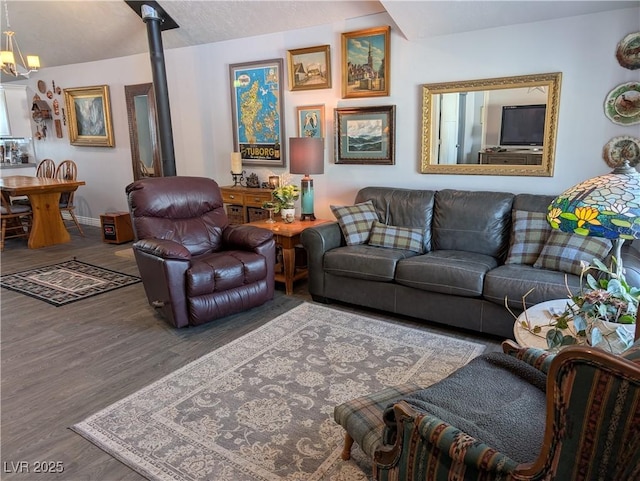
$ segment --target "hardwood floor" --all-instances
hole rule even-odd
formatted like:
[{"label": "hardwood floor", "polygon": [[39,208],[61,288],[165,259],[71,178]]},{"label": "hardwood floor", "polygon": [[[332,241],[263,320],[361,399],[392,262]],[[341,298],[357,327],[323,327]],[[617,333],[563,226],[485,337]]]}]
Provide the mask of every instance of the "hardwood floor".
[{"label": "hardwood floor", "polygon": [[[284,296],[284,286],[278,285],[274,300],[258,308],[196,328],[174,329],[164,322],[147,303],[142,284],[133,285],[61,307],[57,307],[21,294],[1,289],[0,359],[1,363],[1,480],[140,480],[144,478],[69,429],[74,424],[224,344],[258,327],[304,301],[311,301],[304,283],[297,283],[294,295]],[[80,237],[76,230],[71,231],[72,243],[33,250],[27,249],[24,239],[9,239],[0,258],[0,266],[3,274],[77,258],[82,261],[138,276],[135,261],[115,254],[132,244],[115,245],[102,243],[98,227],[82,226],[87,237]],[[356,311],[366,315],[483,343],[489,351],[499,350],[501,340],[442,328],[381,313],[332,303],[333,308]],[[34,473],[38,463],[57,463],[65,469],[62,473]]]}]

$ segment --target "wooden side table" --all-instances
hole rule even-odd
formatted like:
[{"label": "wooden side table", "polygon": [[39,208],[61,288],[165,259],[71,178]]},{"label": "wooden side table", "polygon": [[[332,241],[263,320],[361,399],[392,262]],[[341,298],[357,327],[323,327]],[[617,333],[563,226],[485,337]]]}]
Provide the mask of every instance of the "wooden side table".
[{"label": "wooden side table", "polygon": [[308,273],[306,268],[299,268],[296,272],[295,259],[295,247],[300,244],[300,235],[305,229],[332,221],[321,219],[301,221],[297,219],[292,223],[286,223],[279,221],[271,224],[262,219],[248,224],[267,229],[273,232],[277,244],[282,247],[283,255],[283,273],[276,273],[274,280],[285,283],[285,291],[287,295],[293,294],[293,286],[294,282],[307,277]]}]

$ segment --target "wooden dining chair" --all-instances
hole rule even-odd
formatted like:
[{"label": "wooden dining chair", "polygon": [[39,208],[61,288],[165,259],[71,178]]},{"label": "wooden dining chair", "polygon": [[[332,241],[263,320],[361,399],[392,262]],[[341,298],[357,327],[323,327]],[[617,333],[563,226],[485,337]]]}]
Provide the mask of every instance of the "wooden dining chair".
[{"label": "wooden dining chair", "polygon": [[[72,221],[78,229],[81,236],[85,236],[75,214],[74,197],[75,191],[61,192],[59,207],[63,221],[64,222]],[[62,180],[77,180],[77,166],[75,162],[71,160],[63,160],[56,169],[55,178]],[[64,213],[65,212],[69,213],[70,219],[65,218]]]},{"label": "wooden dining chair", "polygon": [[39,162],[36,169],[36,177],[52,178],[56,178],[56,167],[55,162],[51,159],[47,158]]},{"label": "wooden dining chair", "polygon": [[[55,178],[56,174],[56,167],[55,162],[51,159],[47,158],[39,162],[36,168],[36,172],[35,176],[45,178]],[[30,205],[29,199],[25,196],[11,198],[11,203],[13,206],[22,205]]]},{"label": "wooden dining chair", "polygon": [[11,205],[10,199],[3,192],[0,196],[1,201],[0,228],[0,251],[4,251],[5,239],[23,237],[28,238],[32,222],[32,211],[30,205]]}]

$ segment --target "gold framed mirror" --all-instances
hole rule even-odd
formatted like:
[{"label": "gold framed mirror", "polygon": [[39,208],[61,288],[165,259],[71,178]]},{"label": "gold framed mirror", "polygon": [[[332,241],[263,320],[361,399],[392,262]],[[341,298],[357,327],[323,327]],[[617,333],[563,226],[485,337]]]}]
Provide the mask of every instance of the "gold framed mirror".
[{"label": "gold framed mirror", "polygon": [[422,86],[421,172],[438,174],[537,176],[553,176],[561,80],[561,72],[428,84]]}]

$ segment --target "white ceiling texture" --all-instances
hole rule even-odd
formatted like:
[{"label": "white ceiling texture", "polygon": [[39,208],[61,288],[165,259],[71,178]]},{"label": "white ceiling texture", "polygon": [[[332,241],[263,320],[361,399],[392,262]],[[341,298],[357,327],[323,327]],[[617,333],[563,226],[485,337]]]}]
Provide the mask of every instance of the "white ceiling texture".
[{"label": "white ceiling texture", "polygon": [[[345,19],[387,12],[403,36],[410,40],[496,27],[592,13],[640,5],[640,1],[439,1],[366,0],[344,1],[305,0],[271,1],[265,0],[203,1],[158,0],[161,6],[180,27],[162,32],[165,49],[209,43],[333,23]],[[89,0],[53,1],[11,0],[0,2],[0,24],[2,32],[7,30],[7,9],[10,29],[15,31],[22,53],[39,55],[42,68],[100,60],[148,52],[146,27],[138,15],[122,0]],[[13,80],[3,74],[0,80],[5,81]]]}]

